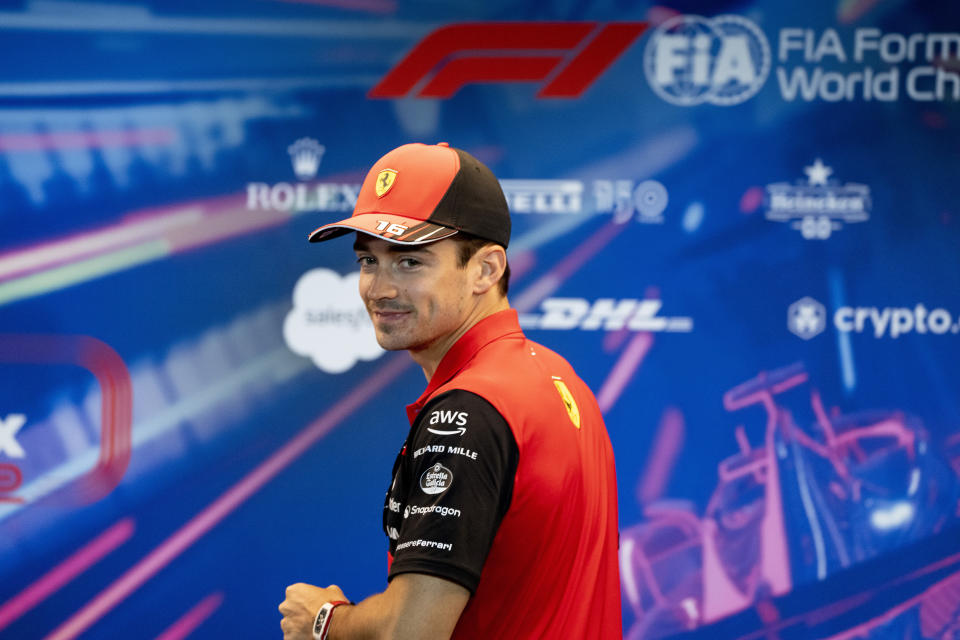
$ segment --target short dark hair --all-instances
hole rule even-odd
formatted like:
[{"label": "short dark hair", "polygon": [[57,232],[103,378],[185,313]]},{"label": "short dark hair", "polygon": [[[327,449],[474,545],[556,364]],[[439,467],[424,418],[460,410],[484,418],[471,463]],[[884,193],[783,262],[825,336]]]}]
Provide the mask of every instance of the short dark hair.
[{"label": "short dark hair", "polygon": [[[470,259],[482,248],[491,244],[498,244],[462,231],[451,237],[457,244],[457,249],[458,267],[462,268],[466,266]],[[501,295],[506,296],[509,288],[510,270],[509,261],[505,266],[505,270],[498,284]]]}]

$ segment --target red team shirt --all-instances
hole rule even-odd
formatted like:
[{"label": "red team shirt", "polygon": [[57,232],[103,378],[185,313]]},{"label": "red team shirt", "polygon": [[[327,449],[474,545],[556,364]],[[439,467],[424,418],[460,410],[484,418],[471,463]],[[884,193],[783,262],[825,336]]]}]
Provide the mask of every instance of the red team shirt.
[{"label": "red team shirt", "polygon": [[407,409],[412,429],[396,462],[384,509],[384,527],[390,541],[390,578],[406,571],[436,575],[464,585],[472,594],[453,634],[453,639],[622,638],[618,566],[618,533],[616,484],[613,451],[595,397],[562,357],[523,336],[515,309],[492,314],[472,327],[446,354],[421,397]]}]

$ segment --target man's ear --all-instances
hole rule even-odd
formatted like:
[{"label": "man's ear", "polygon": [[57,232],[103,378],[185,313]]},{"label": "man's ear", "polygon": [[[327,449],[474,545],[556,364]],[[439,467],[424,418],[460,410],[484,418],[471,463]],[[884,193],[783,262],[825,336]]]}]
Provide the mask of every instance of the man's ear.
[{"label": "man's ear", "polygon": [[505,250],[502,246],[491,243],[479,249],[472,259],[479,268],[479,276],[474,285],[474,292],[478,294],[485,294],[490,288],[495,287],[504,274],[507,262]]}]

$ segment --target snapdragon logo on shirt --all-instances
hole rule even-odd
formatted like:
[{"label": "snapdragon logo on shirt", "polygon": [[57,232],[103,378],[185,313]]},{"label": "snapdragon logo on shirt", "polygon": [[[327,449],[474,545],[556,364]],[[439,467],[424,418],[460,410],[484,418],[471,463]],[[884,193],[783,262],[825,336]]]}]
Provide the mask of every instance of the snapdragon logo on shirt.
[{"label": "snapdragon logo on shirt", "polygon": [[[910,333],[939,335],[960,335],[960,317],[955,317],[948,309],[936,307],[932,308],[922,302],[909,307],[841,306],[832,314],[832,322],[838,332],[870,335],[876,339],[890,338],[895,339]],[[808,340],[822,333],[828,325],[828,314],[824,305],[811,297],[804,297],[789,306],[787,316],[787,328],[797,336]]]},{"label": "snapdragon logo on shirt", "polygon": [[432,505],[425,507],[411,505],[404,509],[403,517],[407,518],[412,515],[425,515],[434,513],[443,516],[461,517],[461,510],[444,506],[436,505]]}]

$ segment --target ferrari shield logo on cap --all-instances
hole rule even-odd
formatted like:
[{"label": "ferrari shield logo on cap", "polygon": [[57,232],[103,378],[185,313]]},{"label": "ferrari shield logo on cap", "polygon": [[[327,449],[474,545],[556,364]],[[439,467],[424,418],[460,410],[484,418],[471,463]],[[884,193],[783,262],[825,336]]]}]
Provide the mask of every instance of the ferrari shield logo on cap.
[{"label": "ferrari shield logo on cap", "polygon": [[579,410],[572,394],[563,381],[555,378],[553,382],[559,393],[564,406],[571,421],[577,429],[580,429],[581,424]]},{"label": "ferrari shield logo on cap", "polygon": [[375,182],[375,191],[378,197],[383,197],[392,187],[396,181],[397,171],[390,169],[385,169],[380,171]]}]

